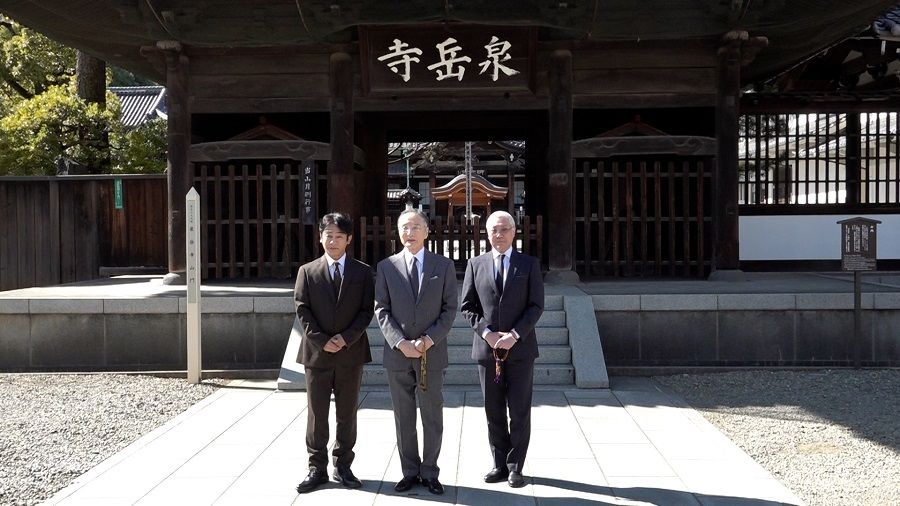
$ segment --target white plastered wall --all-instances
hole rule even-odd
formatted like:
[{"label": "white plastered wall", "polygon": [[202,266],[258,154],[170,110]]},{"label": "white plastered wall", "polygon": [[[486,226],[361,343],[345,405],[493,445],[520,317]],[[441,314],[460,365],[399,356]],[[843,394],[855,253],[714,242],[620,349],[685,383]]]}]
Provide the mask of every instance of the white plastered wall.
[{"label": "white plastered wall", "polygon": [[881,221],[877,228],[877,259],[900,259],[900,214],[881,215],[877,214],[864,215],[799,215],[777,216],[741,216],[739,222],[740,260],[752,261],[759,260],[840,260],[840,226],[837,221],[860,216]]}]

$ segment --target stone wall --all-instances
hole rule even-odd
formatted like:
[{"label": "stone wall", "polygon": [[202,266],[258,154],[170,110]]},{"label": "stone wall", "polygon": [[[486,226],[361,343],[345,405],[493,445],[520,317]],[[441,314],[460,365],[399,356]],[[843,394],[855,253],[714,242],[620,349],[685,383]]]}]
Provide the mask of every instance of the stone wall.
[{"label": "stone wall", "polygon": [[[853,295],[840,294],[593,295],[594,308],[608,366],[730,366],[852,365],[854,356],[853,339]],[[884,366],[900,366],[900,293],[864,293],[862,297],[863,317],[862,321],[861,354],[863,365]]]}]

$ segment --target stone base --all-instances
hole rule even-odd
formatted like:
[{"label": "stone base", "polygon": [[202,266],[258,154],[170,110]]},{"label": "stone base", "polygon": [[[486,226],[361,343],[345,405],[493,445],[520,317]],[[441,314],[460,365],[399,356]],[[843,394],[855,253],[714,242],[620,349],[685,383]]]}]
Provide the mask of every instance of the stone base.
[{"label": "stone base", "polygon": [[186,276],[184,271],[180,271],[178,272],[171,272],[165,275],[162,280],[162,285],[182,286],[186,285]]},{"label": "stone base", "polygon": [[575,271],[569,270],[549,270],[544,276],[544,282],[548,284],[576,284],[580,282],[580,277]]},{"label": "stone base", "polygon": [[747,280],[747,277],[743,271],[738,269],[725,269],[721,270],[716,270],[712,272],[708,278],[709,281],[743,282]]},{"label": "stone base", "polygon": [[276,386],[277,390],[306,390],[305,371],[304,366],[296,361],[300,350],[302,336],[299,319],[295,316],[293,325],[288,342]]}]

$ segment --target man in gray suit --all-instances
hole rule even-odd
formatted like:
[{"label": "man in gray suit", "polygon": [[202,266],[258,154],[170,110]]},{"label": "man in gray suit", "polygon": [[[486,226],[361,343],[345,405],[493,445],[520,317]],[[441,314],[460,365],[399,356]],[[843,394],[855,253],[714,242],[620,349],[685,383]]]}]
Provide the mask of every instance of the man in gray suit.
[{"label": "man in gray suit", "polygon": [[[398,217],[398,231],[404,250],[378,263],[375,290],[375,314],[385,338],[383,364],[386,369],[393,407],[398,447],[403,477],[395,486],[396,491],[405,492],[418,482],[423,483],[432,494],[442,494],[444,490],[438,479],[439,471],[437,463],[441,448],[443,427],[443,374],[448,364],[447,337],[457,310],[457,283],[455,267],[451,260],[427,251],[424,246],[428,233],[428,221],[425,213],[409,208]],[[423,453],[420,459],[416,424],[417,395],[424,433]]]},{"label": "man in gray suit", "polygon": [[484,482],[493,483],[507,480],[510,487],[517,488],[526,485],[522,472],[530,438],[530,419],[533,384],[533,364],[539,353],[534,327],[543,313],[544,288],[538,259],[515,251],[514,244],[516,228],[513,217],[508,212],[498,211],[489,216],[485,225],[492,251],[469,260],[463,281],[461,311],[474,330],[472,358],[477,361],[488,426],[489,442],[493,458],[493,468],[484,477]]}]

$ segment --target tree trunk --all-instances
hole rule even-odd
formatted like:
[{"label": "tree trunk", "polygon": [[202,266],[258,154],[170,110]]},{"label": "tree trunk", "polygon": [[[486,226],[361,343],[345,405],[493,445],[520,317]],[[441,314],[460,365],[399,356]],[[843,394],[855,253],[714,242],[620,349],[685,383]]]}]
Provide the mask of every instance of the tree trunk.
[{"label": "tree trunk", "polygon": [[[104,107],[106,103],[106,66],[105,62],[79,50],[77,54],[76,72],[77,96],[89,103],[96,103]],[[94,143],[96,150],[103,154],[97,158],[97,162],[92,166],[87,168],[88,172],[94,174],[109,173],[111,168],[111,158],[109,144],[109,134],[108,130],[101,133],[100,138],[95,140],[82,138],[82,142]]]}]

